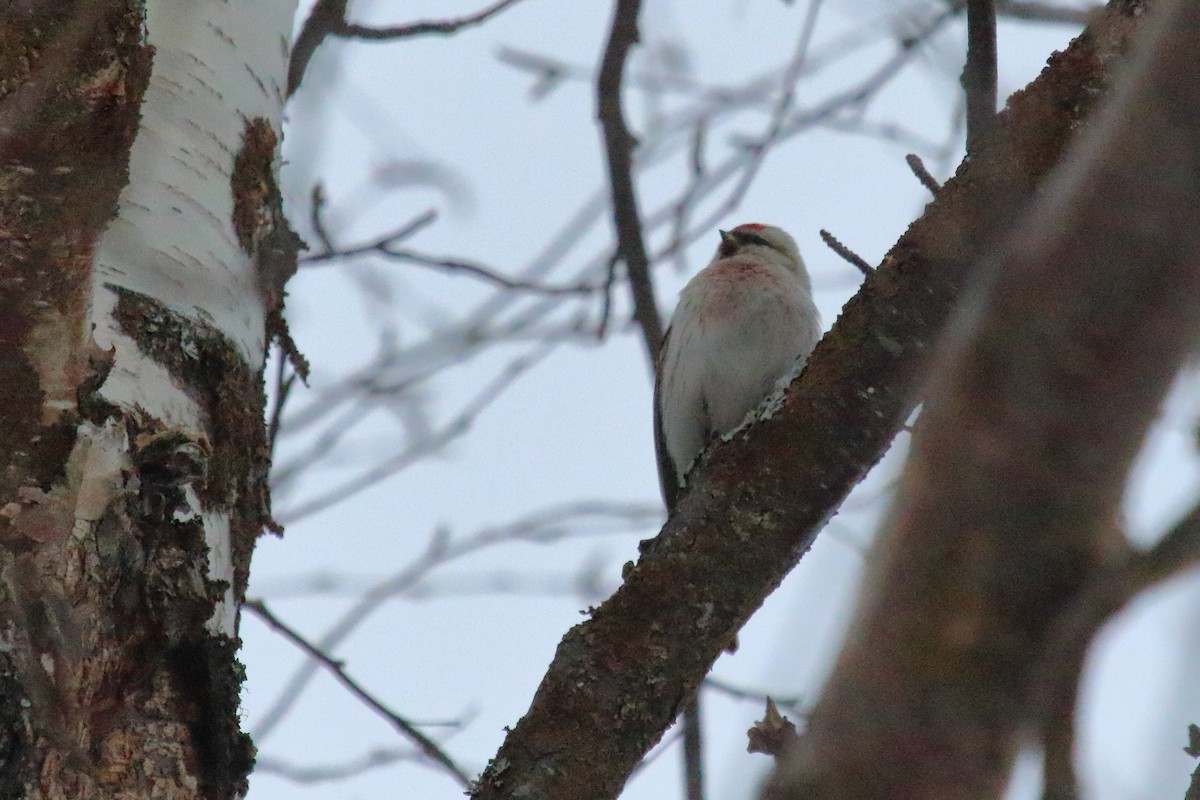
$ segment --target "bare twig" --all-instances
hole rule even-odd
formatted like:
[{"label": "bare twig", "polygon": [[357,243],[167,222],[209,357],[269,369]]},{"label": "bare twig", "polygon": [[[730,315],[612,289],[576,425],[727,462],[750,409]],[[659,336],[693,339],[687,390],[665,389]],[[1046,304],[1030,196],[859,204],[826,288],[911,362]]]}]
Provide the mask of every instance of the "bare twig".
[{"label": "bare twig", "polygon": [[918,155],[910,153],[906,157],[906,162],[913,173],[924,187],[934,196],[936,197],[941,188],[939,183],[926,168],[922,160]]},{"label": "bare twig", "polygon": [[730,684],[720,679],[715,678],[710,675],[704,679],[703,685],[705,689],[715,691],[728,697],[738,700],[759,703],[771,701],[799,717],[803,717],[806,713],[801,708],[802,698],[798,696],[790,696],[780,697],[761,691],[750,690]]},{"label": "bare twig", "polygon": [[330,253],[336,250],[324,223],[324,209],[326,201],[322,184],[316,183],[311,190],[310,203],[310,224],[322,248],[322,252]]},{"label": "bare twig", "polygon": [[680,271],[686,268],[685,242],[693,205],[698,190],[702,185],[707,173],[705,153],[709,120],[702,117],[696,124],[692,132],[689,159],[689,182],[675,205],[672,217],[670,243],[668,250],[673,251]]},{"label": "bare twig", "polygon": [[600,287],[586,284],[558,285],[509,278],[488,267],[462,259],[434,257],[414,250],[397,248],[384,239],[368,244],[350,248],[335,253],[318,255],[304,260],[306,264],[318,263],[335,259],[348,258],[368,254],[375,254],[389,259],[446,272],[468,275],[504,289],[551,296],[584,295],[596,292]]},{"label": "bare twig", "polygon": [[592,80],[592,70],[586,71],[586,79],[582,70],[557,59],[508,47],[501,47],[497,53],[498,60],[516,69],[533,73],[536,79],[529,91],[532,100],[541,100],[568,78]]},{"label": "bare twig", "polygon": [[434,257],[414,250],[397,247],[398,243],[408,239],[434,222],[438,215],[431,208],[392,231],[368,243],[341,248],[335,247],[325,229],[321,208],[323,201],[317,186],[313,191],[312,223],[324,250],[300,259],[303,265],[310,266],[368,255],[375,255],[394,260],[447,272],[469,275],[505,289],[548,295],[581,295],[596,292],[598,287],[585,284],[559,286],[508,278],[491,268],[462,259]]},{"label": "bare twig", "polygon": [[773,110],[767,129],[761,138],[749,146],[750,158],[737,185],[726,204],[725,208],[731,211],[739,205],[753,182],[769,151],[780,139],[784,131],[784,125],[795,101],[796,85],[800,78],[806,61],[823,0],[810,0],[794,54],[783,76],[781,94]]},{"label": "bare twig", "polygon": [[[775,144],[812,126],[825,123],[841,112],[861,108],[908,65],[912,62],[920,44],[932,36],[956,16],[954,10],[948,10],[932,19],[914,34],[897,43],[893,55],[873,72],[852,87],[803,110],[794,111],[788,115],[774,140]],[[758,168],[754,165],[755,159],[761,158],[761,140],[745,142],[745,151],[711,170],[708,183],[698,194],[702,196],[715,192],[720,184],[738,177],[737,183],[723,204],[696,225],[696,230],[706,232],[738,206],[748,187],[744,179],[745,170]]]},{"label": "bare twig", "polygon": [[299,87],[313,55],[326,38],[338,27],[345,24],[345,14],[348,0],[318,0],[310,13],[297,37],[292,49],[288,71],[287,96],[291,97]]},{"label": "bare twig", "polygon": [[377,28],[350,23],[345,19],[347,0],[319,0],[309,16],[296,40],[289,66],[287,94],[289,98],[298,89],[313,55],[329,35],[366,41],[384,41],[426,35],[451,35],[463,29],[479,25],[520,0],[502,0],[475,14],[449,20],[416,22],[400,26]]},{"label": "bare twig", "polygon": [[875,268],[860,256],[855,253],[837,239],[827,230],[821,229],[819,233],[822,239],[827,245],[832,250],[842,258],[857,268],[865,275],[869,275],[874,272]]},{"label": "bare twig", "polygon": [[415,749],[400,750],[375,748],[357,758],[340,763],[325,765],[316,765],[308,762],[295,763],[260,753],[256,755],[254,768],[256,774],[273,774],[298,784],[313,784],[340,781],[401,762],[417,760],[422,758],[422,753]]},{"label": "bare twig", "polygon": [[393,246],[412,237],[435,222],[438,216],[436,210],[428,209],[368,244],[347,248],[339,248],[334,244],[325,224],[324,213],[326,202],[322,186],[318,184],[313,187],[311,198],[311,224],[322,247],[321,250],[300,259],[301,264],[317,263],[361,255]]},{"label": "bare twig", "polygon": [[942,143],[931,140],[919,133],[896,122],[881,122],[865,119],[859,110],[852,110],[851,114],[815,121],[814,126],[827,130],[871,138],[879,141],[897,144],[911,150],[918,149],[938,154],[945,147]]},{"label": "bare twig", "polygon": [[479,25],[521,0],[501,0],[475,14],[449,20],[433,21],[424,21],[398,26],[379,28],[348,23],[334,32],[336,36],[373,41],[387,40],[433,34],[442,35],[452,35],[461,30]]},{"label": "bare twig", "polygon": [[685,707],[681,715],[685,793],[686,800],[704,800],[704,777],[702,720],[700,707],[701,694],[697,693]]},{"label": "bare twig", "polygon": [[289,360],[283,353],[279,353],[274,385],[274,404],[270,415],[268,427],[268,453],[274,454],[282,417],[290,393],[298,377],[297,373],[288,371]]},{"label": "bare twig", "polygon": [[1028,0],[998,0],[995,4],[997,14],[1005,17],[1027,21],[1079,25],[1086,24],[1090,15],[1101,8],[1100,4],[1082,8]]},{"label": "bare twig", "polygon": [[641,330],[650,365],[655,363],[663,337],[663,324],[655,300],[633,176],[633,152],[635,141],[627,126],[623,112],[621,94],[625,65],[630,48],[639,40],[638,23],[641,0],[617,0],[609,36],[597,82],[597,107],[604,138],[618,251],[625,265],[633,299],[634,317]]},{"label": "bare twig", "polygon": [[962,83],[965,91],[967,112],[967,154],[974,154],[992,126],[995,116],[997,96],[996,15],[994,0],[967,0],[967,16],[968,38],[966,62],[962,76]]},{"label": "bare twig", "polygon": [[615,252],[608,261],[603,286],[603,297],[600,318],[597,328],[597,338],[602,340],[607,334],[612,309],[613,291],[617,278],[617,266],[619,262],[619,257]]},{"label": "bare twig", "polygon": [[343,664],[330,656],[276,616],[259,600],[246,600],[241,607],[252,612],[271,628],[289,640],[325,669],[354,696],[386,720],[402,734],[413,742],[427,758],[439,764],[465,788],[470,786],[471,778],[434,742],[422,733],[410,722],[383,704],[348,674]]},{"label": "bare twig", "polygon": [[479,414],[492,404],[513,381],[540,362],[551,352],[551,346],[536,347],[533,352],[514,359],[493,380],[488,382],[465,406],[459,413],[439,430],[413,443],[401,452],[345,481],[317,494],[294,508],[285,511],[278,516],[280,524],[286,524],[318,512],[360,493],[419,461],[465,433]]}]

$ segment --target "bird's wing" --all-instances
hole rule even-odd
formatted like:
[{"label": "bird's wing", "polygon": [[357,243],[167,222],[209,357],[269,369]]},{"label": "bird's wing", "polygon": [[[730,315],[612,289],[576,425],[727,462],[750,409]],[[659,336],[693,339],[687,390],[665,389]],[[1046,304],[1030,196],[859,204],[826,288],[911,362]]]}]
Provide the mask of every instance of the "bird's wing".
[{"label": "bird's wing", "polygon": [[654,393],[653,400],[653,424],[656,455],[661,491],[669,515],[673,512],[679,493],[679,485],[677,469],[668,451],[663,429],[662,410],[663,370],[671,331],[668,327],[656,360]]}]

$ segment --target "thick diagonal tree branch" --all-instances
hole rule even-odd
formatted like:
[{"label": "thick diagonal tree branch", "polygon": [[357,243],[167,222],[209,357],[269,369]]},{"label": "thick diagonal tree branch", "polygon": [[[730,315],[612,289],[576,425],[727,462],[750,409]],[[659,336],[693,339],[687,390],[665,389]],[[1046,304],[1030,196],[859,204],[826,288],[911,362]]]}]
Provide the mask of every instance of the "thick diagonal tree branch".
[{"label": "thick diagonal tree branch", "polygon": [[1106,89],[1110,69],[1140,21],[1141,3],[1115,2],[1086,33],[1055,57],[1040,78],[1013,98],[993,129],[993,144],[965,163],[852,298],[774,414],[710,453],[670,521],[614,595],[565,636],[526,716],[515,726],[473,791],[476,798],[552,797],[558,800],[614,798],[641,757],[661,736],[733,635],[795,564],[848,492],[880,458],[912,409],[914,378],[997,221],[1005,220],[1053,166],[1070,137]]},{"label": "thick diagonal tree branch", "polygon": [[[1072,658],[1072,652],[1045,653],[1084,590],[1129,548],[1115,526],[1129,470],[1167,391],[1200,332],[1200,76],[1193,67],[1200,50],[1200,3],[1165,0],[1154,7],[1123,80],[995,258],[988,261],[942,344],[918,433],[871,569],[853,631],[803,737],[766,794],[773,800],[984,800],[1002,797],[1023,730],[1060,698],[1037,696],[1043,661]],[[1194,538],[1186,528],[1168,546]],[[1059,783],[1060,793],[1073,794],[1069,779]]]}]

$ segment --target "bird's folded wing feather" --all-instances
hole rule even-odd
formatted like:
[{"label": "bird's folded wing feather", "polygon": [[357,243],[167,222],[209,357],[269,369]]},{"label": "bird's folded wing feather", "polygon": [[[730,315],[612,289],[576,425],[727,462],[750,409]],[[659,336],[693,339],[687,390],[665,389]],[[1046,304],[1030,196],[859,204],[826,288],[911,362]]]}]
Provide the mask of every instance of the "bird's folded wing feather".
[{"label": "bird's folded wing feather", "polygon": [[663,429],[662,408],[663,374],[671,330],[668,328],[663,340],[657,359],[653,403],[653,423],[656,457],[662,494],[669,515],[673,512],[679,493],[679,484],[676,467],[668,451]]}]

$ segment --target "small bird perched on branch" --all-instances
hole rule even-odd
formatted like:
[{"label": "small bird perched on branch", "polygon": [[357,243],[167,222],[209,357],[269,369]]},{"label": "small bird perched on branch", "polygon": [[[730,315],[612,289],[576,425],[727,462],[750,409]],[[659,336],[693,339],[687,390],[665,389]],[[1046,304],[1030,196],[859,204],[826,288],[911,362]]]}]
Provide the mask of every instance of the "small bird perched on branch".
[{"label": "small bird perched on branch", "polygon": [[806,360],[821,335],[819,315],[813,300],[810,279],[793,237],[777,227],[745,223],[729,231],[720,231],[721,241],[714,259],[685,286],[659,355],[654,404],[654,428],[660,483],[669,513],[674,511],[686,473],[712,435],[732,431],[770,392],[799,359]]}]

